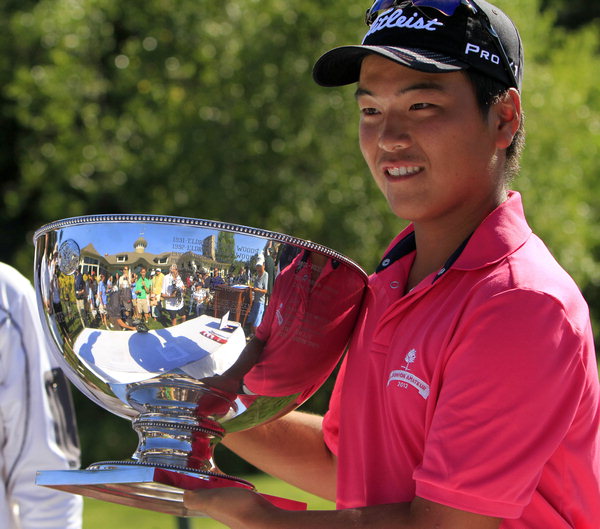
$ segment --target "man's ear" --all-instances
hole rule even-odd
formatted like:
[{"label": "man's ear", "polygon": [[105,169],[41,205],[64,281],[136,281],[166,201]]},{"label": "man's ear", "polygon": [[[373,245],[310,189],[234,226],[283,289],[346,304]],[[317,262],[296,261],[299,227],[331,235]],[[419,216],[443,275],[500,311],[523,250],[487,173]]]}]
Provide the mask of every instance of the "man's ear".
[{"label": "man's ear", "polygon": [[511,88],[503,94],[498,102],[493,105],[493,110],[496,121],[495,125],[497,128],[497,140],[496,144],[499,149],[505,149],[509,147],[520,125],[521,117],[521,100],[518,92],[515,88]]}]

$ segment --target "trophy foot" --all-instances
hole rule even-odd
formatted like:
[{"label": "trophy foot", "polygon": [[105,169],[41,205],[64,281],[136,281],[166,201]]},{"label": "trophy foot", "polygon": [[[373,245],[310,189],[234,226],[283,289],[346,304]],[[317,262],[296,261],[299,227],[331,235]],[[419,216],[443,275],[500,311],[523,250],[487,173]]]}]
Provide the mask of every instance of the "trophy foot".
[{"label": "trophy foot", "polygon": [[[250,482],[224,474],[165,466],[158,466],[134,462],[121,461],[95,463],[85,470],[41,471],[37,473],[36,484],[96,499],[133,507],[160,512],[181,517],[204,517],[203,513],[185,508],[183,501],[184,490],[190,490],[229,487],[238,487],[256,491]],[[308,506],[302,502],[261,494],[266,499],[278,507],[289,510],[305,510]]]}]

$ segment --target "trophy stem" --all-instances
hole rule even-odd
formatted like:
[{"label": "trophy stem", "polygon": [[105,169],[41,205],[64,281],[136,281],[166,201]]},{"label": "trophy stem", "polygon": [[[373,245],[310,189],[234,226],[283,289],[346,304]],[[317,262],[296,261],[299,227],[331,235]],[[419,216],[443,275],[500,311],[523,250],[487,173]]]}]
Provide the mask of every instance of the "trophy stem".
[{"label": "trophy stem", "polygon": [[131,423],[139,438],[139,444],[132,458],[142,464],[161,465],[211,472],[219,472],[213,461],[214,448],[222,439],[225,432],[219,421],[236,408],[235,395],[229,395],[194,381],[177,377],[165,377],[159,381],[153,380],[130,385],[127,392],[128,400],[140,413]]},{"label": "trophy stem", "polygon": [[162,417],[152,413],[142,414],[133,421],[133,428],[138,433],[139,443],[133,458],[143,464],[159,465],[191,469],[212,472],[220,472],[213,461],[214,449],[223,437],[223,430],[205,427],[196,421],[176,420],[172,417]]}]

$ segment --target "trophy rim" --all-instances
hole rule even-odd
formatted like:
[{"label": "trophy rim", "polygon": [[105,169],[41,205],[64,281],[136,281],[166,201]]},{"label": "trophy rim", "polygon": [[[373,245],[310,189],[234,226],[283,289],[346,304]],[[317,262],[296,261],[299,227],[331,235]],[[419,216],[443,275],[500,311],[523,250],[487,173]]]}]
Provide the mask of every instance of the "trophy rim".
[{"label": "trophy rim", "polygon": [[356,262],[343,254],[323,245],[308,240],[295,237],[282,233],[238,224],[206,219],[201,219],[189,217],[162,215],[140,214],[96,214],[90,215],[71,217],[57,220],[43,225],[34,232],[33,239],[34,244],[40,236],[53,231],[74,226],[98,223],[141,223],[171,225],[175,224],[188,227],[198,227],[245,234],[275,241],[284,244],[289,244],[304,249],[317,252],[356,269],[366,281],[368,276],[365,270]]}]

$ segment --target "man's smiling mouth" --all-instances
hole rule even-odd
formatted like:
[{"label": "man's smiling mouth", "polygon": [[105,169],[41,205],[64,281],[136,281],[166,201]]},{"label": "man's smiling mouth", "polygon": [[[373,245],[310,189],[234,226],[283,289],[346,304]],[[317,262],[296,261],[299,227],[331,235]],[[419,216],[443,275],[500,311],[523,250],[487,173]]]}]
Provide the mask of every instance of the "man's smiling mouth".
[{"label": "man's smiling mouth", "polygon": [[386,173],[393,177],[407,176],[416,174],[422,170],[422,167],[415,166],[407,167],[403,166],[401,167],[386,168]]}]

